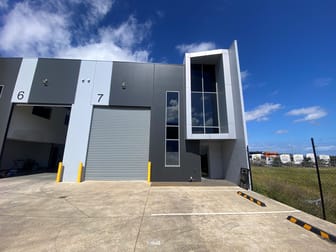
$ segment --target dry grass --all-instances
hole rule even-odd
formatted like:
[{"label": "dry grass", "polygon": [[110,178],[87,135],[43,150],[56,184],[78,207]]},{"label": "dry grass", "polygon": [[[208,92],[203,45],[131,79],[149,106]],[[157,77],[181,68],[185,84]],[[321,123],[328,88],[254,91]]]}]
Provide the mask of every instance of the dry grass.
[{"label": "dry grass", "polygon": [[[258,192],[279,201],[316,216],[322,218],[321,204],[317,204],[314,201],[320,198],[320,194],[319,189],[316,172],[315,168],[278,167],[252,167],[253,183],[254,191]],[[336,168],[320,168],[320,173],[327,220],[336,224]]]}]

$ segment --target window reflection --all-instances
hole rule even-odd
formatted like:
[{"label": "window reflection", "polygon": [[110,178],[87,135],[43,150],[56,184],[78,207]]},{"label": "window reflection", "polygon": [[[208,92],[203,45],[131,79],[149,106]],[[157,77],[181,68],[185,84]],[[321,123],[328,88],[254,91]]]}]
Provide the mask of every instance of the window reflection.
[{"label": "window reflection", "polygon": [[216,92],[216,85],[215,70],[215,66],[213,65],[203,65],[203,78],[204,88],[204,92]]},{"label": "window reflection", "polygon": [[166,123],[165,128],[166,132],[165,147],[166,151],[165,152],[165,166],[179,166],[179,128],[180,130],[179,123],[179,93],[176,91],[170,91],[166,93]]},{"label": "window reflection", "polygon": [[179,153],[178,155],[179,149],[179,142],[175,140],[167,140],[166,143],[166,165],[179,165]]},{"label": "window reflection", "polygon": [[216,94],[209,94],[205,93],[204,96],[204,108],[205,122],[205,126],[218,126],[218,122],[217,103],[217,99]]},{"label": "window reflection", "polygon": [[207,127],[206,129],[205,127],[205,132],[209,134],[218,133],[219,133],[219,128],[211,127]]},{"label": "window reflection", "polygon": [[204,131],[204,127],[192,127],[192,133],[202,133],[203,135]]},{"label": "window reflection", "polygon": [[202,134],[206,133],[210,134],[215,133],[219,133],[218,107],[217,102],[217,91],[216,76],[215,65],[209,65],[191,64],[191,95],[192,117],[192,133],[198,134]]},{"label": "window reflection", "polygon": [[178,125],[178,94],[175,92],[168,92],[167,95],[167,125]]},{"label": "window reflection", "polygon": [[191,90],[194,91],[202,91],[202,65],[198,64],[192,64],[191,67]]},{"label": "window reflection", "polygon": [[202,93],[192,93],[192,126],[199,126],[204,125],[203,110]]}]

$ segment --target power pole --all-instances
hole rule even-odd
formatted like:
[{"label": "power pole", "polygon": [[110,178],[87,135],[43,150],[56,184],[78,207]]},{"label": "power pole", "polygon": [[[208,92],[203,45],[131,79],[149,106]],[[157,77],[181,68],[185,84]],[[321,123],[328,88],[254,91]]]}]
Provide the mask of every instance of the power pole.
[{"label": "power pole", "polygon": [[311,141],[314,155],[315,161],[316,170],[318,179],[319,188],[320,192],[321,202],[322,209],[323,219],[326,220],[326,216],[325,212],[324,201],[323,195],[321,182],[318,163],[315,147],[314,140],[315,139],[311,138]]}]

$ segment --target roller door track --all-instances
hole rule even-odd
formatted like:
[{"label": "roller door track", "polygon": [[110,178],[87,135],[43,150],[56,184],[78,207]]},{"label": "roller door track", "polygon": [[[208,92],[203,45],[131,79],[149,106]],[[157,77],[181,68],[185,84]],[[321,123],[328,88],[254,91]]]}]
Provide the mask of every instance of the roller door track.
[{"label": "roller door track", "polygon": [[94,108],[92,123],[91,127],[85,176],[85,180],[143,180],[147,179],[147,165],[149,154],[150,110],[129,109]]}]

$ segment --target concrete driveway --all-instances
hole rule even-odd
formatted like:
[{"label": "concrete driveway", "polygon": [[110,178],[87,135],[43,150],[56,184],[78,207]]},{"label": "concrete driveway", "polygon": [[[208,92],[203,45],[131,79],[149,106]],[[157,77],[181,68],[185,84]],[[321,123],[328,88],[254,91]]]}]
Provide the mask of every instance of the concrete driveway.
[{"label": "concrete driveway", "polygon": [[237,194],[238,190],[245,191],[236,186],[150,186],[144,182],[104,182],[54,183],[55,173],[0,179],[0,251],[143,251],[292,251],[336,251],[336,245],[323,239],[286,219],[289,214],[294,216],[335,235],[336,229],[335,225],[299,211],[263,196],[249,191],[248,194],[266,203],[267,207],[261,207]]}]

